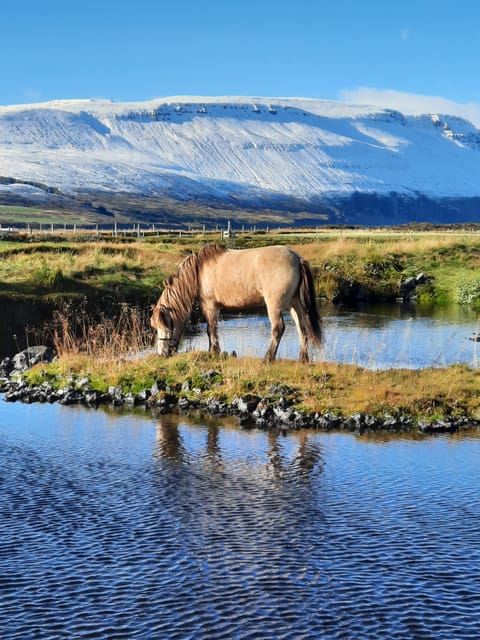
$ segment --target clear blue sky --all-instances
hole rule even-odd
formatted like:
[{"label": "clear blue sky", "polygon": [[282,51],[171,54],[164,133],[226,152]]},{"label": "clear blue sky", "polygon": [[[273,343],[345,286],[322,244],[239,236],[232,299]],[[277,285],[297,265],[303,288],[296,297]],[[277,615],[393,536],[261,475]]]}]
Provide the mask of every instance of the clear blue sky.
[{"label": "clear blue sky", "polygon": [[478,0],[436,1],[418,0],[217,0],[77,0],[25,0],[3,3],[0,13],[0,105],[72,98],[106,98],[118,101],[141,101],[169,95],[227,95],[294,96],[335,99],[358,87],[443,97],[459,103],[480,103],[479,63],[480,59],[480,4]]}]

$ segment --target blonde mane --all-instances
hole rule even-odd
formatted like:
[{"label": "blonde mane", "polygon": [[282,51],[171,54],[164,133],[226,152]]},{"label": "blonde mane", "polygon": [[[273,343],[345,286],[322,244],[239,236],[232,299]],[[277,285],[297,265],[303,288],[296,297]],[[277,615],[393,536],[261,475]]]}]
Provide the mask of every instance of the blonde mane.
[{"label": "blonde mane", "polygon": [[215,244],[205,246],[198,251],[198,255],[199,271],[203,265],[215,260],[221,255],[227,251],[227,247]]},{"label": "blonde mane", "polygon": [[168,309],[171,315],[174,320],[185,320],[191,312],[194,303],[198,295],[199,279],[199,274],[203,266],[215,260],[227,250],[226,247],[214,244],[203,247],[197,254],[191,254],[182,261],[175,274],[168,277],[164,282],[164,290],[160,300],[161,306]]},{"label": "blonde mane", "polygon": [[176,273],[168,277],[164,282],[164,289],[159,302],[161,306],[168,309],[172,317],[176,320],[183,320],[189,315],[191,311],[198,292],[198,257],[194,253],[185,258],[180,265]]}]

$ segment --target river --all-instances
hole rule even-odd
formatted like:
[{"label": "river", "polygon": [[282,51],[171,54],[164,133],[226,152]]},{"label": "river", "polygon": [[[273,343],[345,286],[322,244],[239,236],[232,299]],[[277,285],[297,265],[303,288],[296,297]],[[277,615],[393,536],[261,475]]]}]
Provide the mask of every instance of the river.
[{"label": "river", "polygon": [[476,640],[479,636],[480,604],[480,494],[478,490],[480,440],[472,435],[412,439],[362,438],[351,435],[302,432],[288,434],[239,429],[233,421],[190,420],[173,416],[154,416],[144,413],[0,402],[0,637],[10,640],[76,639],[177,640],[387,639]]},{"label": "river", "polygon": [[[430,366],[445,366],[458,363],[466,363],[477,368],[480,357],[480,342],[470,339],[476,334],[480,334],[480,314],[475,310],[457,305],[448,306],[424,307],[413,304],[367,304],[353,308],[329,305],[321,307],[324,336],[323,350],[316,358],[358,365],[373,369],[403,367],[415,369]],[[266,315],[229,315],[219,322],[220,347],[227,352],[235,351],[239,355],[263,357],[268,347],[270,336],[270,324]],[[299,349],[295,326],[289,314],[285,314],[286,329],[279,348],[278,357],[297,358]],[[181,349],[185,350],[209,348],[205,324],[195,325],[183,342]]]}]

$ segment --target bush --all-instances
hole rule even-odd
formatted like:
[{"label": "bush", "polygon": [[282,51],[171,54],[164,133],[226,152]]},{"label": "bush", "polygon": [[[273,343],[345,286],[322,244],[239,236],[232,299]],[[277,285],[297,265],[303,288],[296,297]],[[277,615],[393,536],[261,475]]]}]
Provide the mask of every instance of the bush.
[{"label": "bush", "polygon": [[476,304],[480,304],[480,279],[470,281],[461,283],[458,288],[457,300],[461,304],[469,305]]},{"label": "bush", "polygon": [[62,270],[58,267],[54,268],[50,267],[43,259],[41,264],[33,274],[32,280],[35,285],[36,286],[52,290],[61,290],[65,280]]}]

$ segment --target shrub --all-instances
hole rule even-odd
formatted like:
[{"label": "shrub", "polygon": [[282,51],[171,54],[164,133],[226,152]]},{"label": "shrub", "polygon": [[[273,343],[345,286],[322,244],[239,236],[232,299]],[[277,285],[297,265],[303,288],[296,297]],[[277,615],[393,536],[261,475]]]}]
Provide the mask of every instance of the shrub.
[{"label": "shrub", "polygon": [[475,304],[480,304],[480,279],[476,279],[474,280],[461,283],[458,287],[457,299],[460,304],[470,305]]},{"label": "shrub", "polygon": [[33,274],[32,279],[33,282],[36,286],[52,290],[61,290],[63,286],[65,279],[61,268],[57,267],[53,268],[47,264],[43,259],[39,266]]}]

